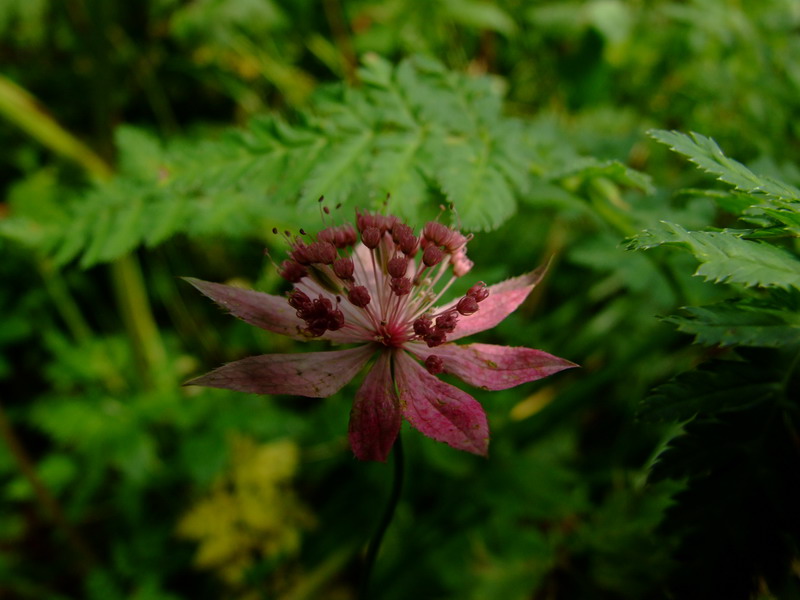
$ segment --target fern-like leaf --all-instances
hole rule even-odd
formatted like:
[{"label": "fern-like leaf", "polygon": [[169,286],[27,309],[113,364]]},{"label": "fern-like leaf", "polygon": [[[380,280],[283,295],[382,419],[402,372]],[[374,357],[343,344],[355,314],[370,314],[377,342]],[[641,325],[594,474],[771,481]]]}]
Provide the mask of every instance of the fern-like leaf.
[{"label": "fern-like leaf", "polygon": [[689,231],[674,223],[662,222],[659,228],[645,231],[629,241],[628,247],[632,249],[648,249],[663,245],[674,245],[684,247],[691,251],[701,264],[695,274],[718,283],[728,282],[741,284],[751,287],[755,286],[785,288],[792,287],[800,289],[800,260],[790,253],[776,246],[762,242],[746,240],[730,232]]}]

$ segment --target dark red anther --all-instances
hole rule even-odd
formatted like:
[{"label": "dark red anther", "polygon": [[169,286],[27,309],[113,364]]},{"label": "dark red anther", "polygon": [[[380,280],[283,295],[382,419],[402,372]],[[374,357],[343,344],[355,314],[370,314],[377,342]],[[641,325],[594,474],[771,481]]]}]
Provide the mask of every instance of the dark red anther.
[{"label": "dark red anther", "polygon": [[425,341],[428,347],[435,347],[441,345],[447,341],[445,332],[441,331],[437,329],[431,332],[431,333],[424,337],[424,341]]},{"label": "dark red anther", "polygon": [[355,286],[348,292],[348,300],[354,305],[360,308],[364,308],[370,303],[371,297],[366,287],[362,286]]},{"label": "dark red anther", "polygon": [[329,312],[328,316],[327,329],[335,331],[343,327],[345,323],[345,319],[343,314],[341,310],[336,309]]},{"label": "dark red anther", "polygon": [[286,259],[282,263],[278,273],[285,279],[292,283],[297,283],[304,277],[307,275],[306,269],[296,261],[290,259]]},{"label": "dark red anther", "polygon": [[436,222],[428,222],[423,229],[423,236],[435,245],[443,245],[445,240],[448,238],[451,230],[446,226]]},{"label": "dark red anther", "polygon": [[389,275],[394,278],[400,278],[405,276],[408,268],[409,259],[403,256],[397,256],[389,260],[387,268]]},{"label": "dark red anther", "polygon": [[435,355],[429,355],[426,359],[424,364],[426,368],[430,374],[435,375],[442,373],[444,371],[444,367],[443,362],[441,358]]},{"label": "dark red anther", "polygon": [[460,233],[446,226],[436,222],[428,222],[423,229],[423,236],[433,244],[438,246],[442,246],[446,249],[448,253],[452,253],[465,245],[468,239]]},{"label": "dark red anther", "polygon": [[362,233],[362,241],[367,248],[371,249],[375,249],[379,244],[381,240],[382,235],[380,230],[376,227],[367,227]]},{"label": "dark red anther", "polygon": [[312,302],[310,298],[303,292],[299,290],[293,290],[288,297],[288,302],[291,307],[299,311],[310,308],[312,306]]},{"label": "dark red anther", "polygon": [[454,331],[457,324],[458,316],[456,311],[450,311],[436,318],[436,330],[448,333]]},{"label": "dark red anther", "polygon": [[393,292],[398,296],[403,296],[409,294],[411,290],[412,286],[411,280],[407,277],[403,277],[397,278],[396,277],[391,279],[390,283],[390,287]]},{"label": "dark red anther", "polygon": [[322,241],[331,243],[339,249],[345,248],[351,246],[357,242],[357,234],[351,225],[345,223],[345,225],[329,227],[320,231],[317,237],[318,241]]},{"label": "dark red anther", "polygon": [[337,252],[335,246],[329,242],[318,242],[313,243],[307,247],[308,253],[307,253],[312,262],[329,265],[333,263],[337,256]]},{"label": "dark red anther", "polygon": [[459,314],[466,316],[472,315],[479,310],[478,302],[475,297],[470,296],[466,296],[461,298],[457,304],[456,308]]},{"label": "dark red anther", "polygon": [[391,231],[393,240],[396,244],[400,244],[401,240],[413,235],[413,229],[409,226],[402,223],[396,222]]},{"label": "dark red anther", "polygon": [[415,320],[413,323],[413,328],[416,335],[423,337],[431,333],[432,331],[432,322],[430,316],[424,315]]},{"label": "dark red anther", "polygon": [[318,337],[322,335],[327,331],[328,327],[328,320],[325,316],[307,321],[307,326],[305,330],[306,334],[312,337]]},{"label": "dark red anther", "polygon": [[334,261],[333,268],[334,273],[342,280],[350,280],[353,278],[354,268],[354,263],[352,259],[348,257],[349,258],[340,258]]},{"label": "dark red anther", "polygon": [[435,266],[441,262],[445,255],[443,251],[438,248],[438,246],[429,245],[423,252],[422,260],[425,265],[429,267]]},{"label": "dark red anther", "polygon": [[292,247],[292,250],[289,254],[291,258],[295,260],[298,264],[306,266],[311,264],[313,262],[309,253],[309,247],[300,238],[296,238],[295,242]]},{"label": "dark red anther", "polygon": [[482,281],[479,282],[470,287],[466,294],[467,296],[472,297],[478,302],[485,300],[489,295],[490,291],[486,288],[486,284]]}]

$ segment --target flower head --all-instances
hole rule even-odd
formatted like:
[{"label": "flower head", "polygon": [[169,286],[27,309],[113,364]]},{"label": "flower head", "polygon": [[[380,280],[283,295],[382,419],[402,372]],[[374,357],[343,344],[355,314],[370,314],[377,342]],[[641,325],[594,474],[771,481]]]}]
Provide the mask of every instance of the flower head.
[{"label": "flower head", "polygon": [[489,390],[507,389],[577,365],[539,350],[486,344],[456,345],[452,341],[495,326],[520,305],[544,274],[543,268],[489,287],[478,281],[464,295],[440,307],[436,304],[456,279],[467,274],[473,265],[466,255],[467,236],[438,222],[429,222],[418,236],[396,217],[357,212],[356,230],[348,225],[323,229],[309,244],[300,237],[291,242],[289,257],[278,270],[294,286],[287,298],[188,278],[191,284],[234,315],[261,328],[298,339],[322,338],[337,344],[355,344],[354,348],[297,354],[273,354],[249,357],[223,366],[187,383],[254,393],[326,397],[335,393],[372,361],[355,398],[349,424],[349,440],[358,459],[386,461],[404,418],[421,433],[459,449],[485,456],[488,450],[489,430],[484,410],[473,397],[435,376],[447,372],[472,385]]}]

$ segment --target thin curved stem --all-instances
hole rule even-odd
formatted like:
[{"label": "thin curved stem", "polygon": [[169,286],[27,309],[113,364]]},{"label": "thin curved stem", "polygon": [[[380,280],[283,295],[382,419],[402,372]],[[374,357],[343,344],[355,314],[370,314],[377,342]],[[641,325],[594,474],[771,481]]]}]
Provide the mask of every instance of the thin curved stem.
[{"label": "thin curved stem", "polygon": [[404,458],[401,438],[399,434],[393,446],[393,484],[389,498],[378,526],[369,544],[364,561],[361,579],[359,595],[360,600],[368,599],[370,576],[384,536],[391,522],[398,504],[402,489],[404,477]]}]

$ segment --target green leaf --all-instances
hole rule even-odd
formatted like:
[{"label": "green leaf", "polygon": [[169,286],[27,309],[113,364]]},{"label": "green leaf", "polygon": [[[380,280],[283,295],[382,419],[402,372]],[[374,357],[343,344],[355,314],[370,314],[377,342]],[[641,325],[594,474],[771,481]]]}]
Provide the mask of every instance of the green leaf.
[{"label": "green leaf", "polygon": [[677,326],[678,330],[695,336],[695,343],[722,346],[736,345],[777,348],[800,343],[800,313],[776,307],[774,303],[757,300],[738,300],[702,307],[688,307],[683,309],[688,316],[671,315],[664,320]]},{"label": "green leaf", "polygon": [[663,245],[674,245],[684,247],[690,250],[701,264],[695,274],[717,283],[738,283],[751,287],[756,286],[785,288],[792,287],[800,289],[800,260],[785,250],[770,244],[762,242],[745,240],[727,231],[715,232],[688,231],[679,225],[662,221],[659,229],[648,230],[640,234],[628,242],[629,249],[648,249]]},{"label": "green leaf", "polygon": [[768,177],[757,175],[739,162],[725,156],[722,151],[713,139],[694,132],[688,135],[677,131],[653,130],[649,134],[655,139],[669,146],[677,152],[687,157],[705,171],[718,176],[718,179],[732,185],[738,190],[753,194],[761,194],[781,199],[800,201],[800,189],[793,186]]},{"label": "green leaf", "polygon": [[756,365],[748,362],[732,361],[712,361],[695,370],[682,373],[666,383],[654,389],[641,405],[638,416],[648,421],[687,421],[698,414],[711,414],[741,410],[779,398],[783,391],[782,372],[778,369],[767,368],[762,364]]}]

